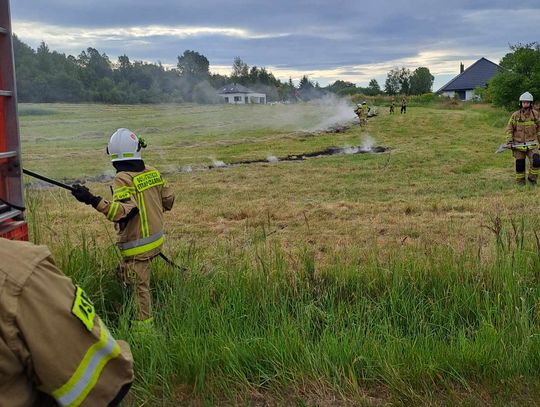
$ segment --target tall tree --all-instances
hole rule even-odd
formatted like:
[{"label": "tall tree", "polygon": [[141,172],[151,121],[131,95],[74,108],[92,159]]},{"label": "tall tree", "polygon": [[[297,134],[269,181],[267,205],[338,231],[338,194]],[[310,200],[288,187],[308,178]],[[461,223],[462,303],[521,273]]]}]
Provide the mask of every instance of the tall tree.
[{"label": "tall tree", "polygon": [[[231,79],[236,82],[243,83],[248,82],[249,78],[249,67],[239,56],[235,57],[233,62],[232,69]],[[255,69],[256,72],[256,66]]]},{"label": "tall tree", "polygon": [[309,80],[308,76],[304,75],[301,79],[299,85],[299,90],[304,91],[310,90],[315,87],[314,86],[313,83]]},{"label": "tall tree", "polygon": [[401,89],[400,82],[399,69],[395,68],[397,69],[392,69],[388,72],[387,77],[385,83],[385,92],[389,95],[395,95],[399,93]]},{"label": "tall tree", "polygon": [[410,70],[404,67],[391,69],[388,73],[385,83],[385,92],[390,95],[403,94],[408,95],[410,92],[410,77],[411,75]]},{"label": "tall tree", "polygon": [[489,83],[488,90],[495,105],[504,106],[508,108],[515,108],[520,95],[526,91],[531,92],[536,100],[540,99],[540,44],[535,42],[528,44],[518,44],[510,47],[511,52],[507,53],[500,62],[501,70],[493,77]]},{"label": "tall tree", "polygon": [[432,75],[427,67],[420,67],[415,69],[410,78],[410,93],[414,95],[419,95],[425,93],[431,92],[434,79],[434,76]]},{"label": "tall tree", "polygon": [[371,96],[378,95],[381,93],[381,89],[376,79],[371,79],[368,85],[367,90],[367,94]]},{"label": "tall tree", "polygon": [[178,56],[178,61],[177,66],[181,77],[187,80],[196,82],[208,79],[209,75],[209,62],[207,58],[203,55],[195,51],[185,50],[182,56]]},{"label": "tall tree", "polygon": [[410,94],[410,80],[411,74],[410,70],[404,67],[402,67],[399,71],[400,93],[406,95]]}]

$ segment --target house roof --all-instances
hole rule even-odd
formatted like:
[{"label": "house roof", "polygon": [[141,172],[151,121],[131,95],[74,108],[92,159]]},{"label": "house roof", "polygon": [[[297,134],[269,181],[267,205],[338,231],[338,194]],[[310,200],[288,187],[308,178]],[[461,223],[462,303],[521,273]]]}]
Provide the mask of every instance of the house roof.
[{"label": "house roof", "polygon": [[222,94],[244,93],[256,93],[244,86],[239,84],[234,83],[232,84],[226,85],[226,86],[220,89],[219,93]]},{"label": "house roof", "polygon": [[449,91],[453,91],[473,89],[477,87],[485,87],[488,81],[497,73],[500,68],[498,65],[490,61],[485,58],[481,58],[437,91],[438,92]]}]

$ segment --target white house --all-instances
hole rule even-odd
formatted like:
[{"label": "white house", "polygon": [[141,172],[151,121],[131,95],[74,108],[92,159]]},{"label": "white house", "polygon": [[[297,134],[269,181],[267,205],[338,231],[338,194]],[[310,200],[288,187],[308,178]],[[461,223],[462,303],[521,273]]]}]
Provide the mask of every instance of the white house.
[{"label": "white house", "polygon": [[474,99],[474,89],[479,87],[483,88],[487,87],[488,81],[497,73],[500,68],[498,65],[490,61],[485,58],[481,58],[465,70],[463,64],[460,64],[460,74],[453,79],[437,91],[437,93],[453,98],[456,96],[461,100],[467,101]]},{"label": "white house", "polygon": [[246,87],[242,85],[234,83],[226,86],[221,89],[218,93],[225,103],[236,104],[266,104],[266,94],[254,92]]}]

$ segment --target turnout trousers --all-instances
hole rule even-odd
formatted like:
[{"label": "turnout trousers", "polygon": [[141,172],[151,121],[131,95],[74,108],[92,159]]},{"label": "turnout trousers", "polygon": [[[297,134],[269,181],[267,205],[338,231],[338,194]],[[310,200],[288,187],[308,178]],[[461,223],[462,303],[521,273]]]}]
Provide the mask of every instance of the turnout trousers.
[{"label": "turnout trousers", "polygon": [[143,260],[131,259],[123,259],[120,266],[121,273],[120,277],[123,284],[128,287],[133,294],[136,309],[135,320],[138,321],[147,321],[151,320],[152,316],[151,295],[150,288],[151,266],[152,258]]},{"label": "turnout trousers", "polygon": [[527,177],[529,181],[534,183],[537,181],[538,175],[540,172],[540,156],[538,148],[527,150],[513,150],[513,155],[515,159],[516,171],[516,181],[522,184],[526,182],[526,160],[528,157],[529,163],[529,172]]}]

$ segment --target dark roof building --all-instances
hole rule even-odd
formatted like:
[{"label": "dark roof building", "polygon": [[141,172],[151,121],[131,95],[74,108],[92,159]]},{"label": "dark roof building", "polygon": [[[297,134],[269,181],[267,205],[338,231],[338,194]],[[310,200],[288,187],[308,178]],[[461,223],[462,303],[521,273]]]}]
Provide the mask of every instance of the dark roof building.
[{"label": "dark roof building", "polygon": [[218,92],[221,94],[226,94],[245,93],[253,93],[251,90],[244,86],[240,84],[233,83],[225,86]]},{"label": "dark roof building", "polygon": [[221,88],[218,94],[222,99],[225,103],[236,104],[266,104],[266,94],[262,93],[255,92],[244,86],[239,84],[234,83],[225,86]]},{"label": "dark roof building", "polygon": [[500,68],[498,65],[490,61],[485,58],[481,58],[465,70],[463,64],[460,64],[460,74],[453,79],[437,91],[437,92],[449,97],[456,97],[456,93],[460,100],[470,100],[474,97],[473,93],[474,89],[480,87],[485,88],[487,85],[489,80],[497,73]]}]

